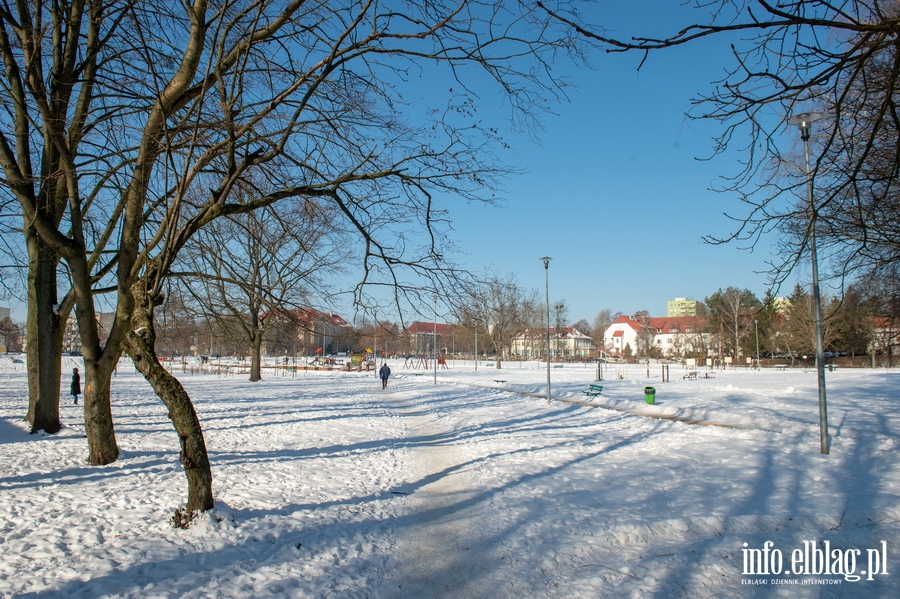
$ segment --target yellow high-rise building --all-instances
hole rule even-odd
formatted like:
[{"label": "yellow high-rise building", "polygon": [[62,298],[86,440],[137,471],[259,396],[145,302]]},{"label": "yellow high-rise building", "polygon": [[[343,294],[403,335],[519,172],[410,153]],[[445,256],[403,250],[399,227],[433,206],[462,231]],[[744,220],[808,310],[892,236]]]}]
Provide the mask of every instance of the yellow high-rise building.
[{"label": "yellow high-rise building", "polygon": [[669,301],[667,303],[667,316],[670,317],[693,316],[697,316],[697,300],[692,300],[681,297],[676,297],[675,300]]}]

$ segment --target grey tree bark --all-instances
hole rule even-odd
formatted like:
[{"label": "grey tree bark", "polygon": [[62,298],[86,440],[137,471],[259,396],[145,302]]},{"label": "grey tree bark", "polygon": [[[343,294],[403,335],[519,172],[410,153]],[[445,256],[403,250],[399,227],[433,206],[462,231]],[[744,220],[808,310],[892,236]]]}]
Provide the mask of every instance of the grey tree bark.
[{"label": "grey tree bark", "polygon": [[151,299],[145,288],[145,281],[138,281],[134,287],[135,307],[131,322],[131,329],[125,342],[125,349],[138,370],[151,385],[168,410],[168,416],[178,435],[180,446],[179,458],[183,466],[188,485],[188,496],[185,508],[188,512],[210,510],[214,505],[212,486],[212,473],[201,425],[190,397],[178,380],[162,367],[155,353],[155,330],[153,320],[153,309],[161,298]]},{"label": "grey tree bark", "polygon": [[33,231],[26,229],[26,242],[29,255],[28,296],[28,308],[26,318],[26,348],[29,396],[28,410],[24,420],[31,422],[31,433],[41,430],[50,434],[58,432],[61,427],[59,411],[61,380],[61,362],[63,329],[61,316],[54,306],[58,304],[57,275],[58,255],[41,240]]}]

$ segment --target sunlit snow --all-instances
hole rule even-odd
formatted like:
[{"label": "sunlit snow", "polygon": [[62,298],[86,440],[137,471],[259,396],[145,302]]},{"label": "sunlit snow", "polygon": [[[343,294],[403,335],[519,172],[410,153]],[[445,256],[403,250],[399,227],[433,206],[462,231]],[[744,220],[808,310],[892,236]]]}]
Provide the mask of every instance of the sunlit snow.
[{"label": "sunlit snow", "polygon": [[[113,380],[113,407],[121,459],[103,468],[88,465],[82,406],[72,405],[64,375],[62,415],[65,427],[58,435],[27,434],[25,365],[0,356],[0,597],[452,597],[456,598],[659,597],[899,597],[900,588],[900,416],[897,409],[898,371],[838,369],[827,377],[831,455],[820,455],[815,371],[699,371],[698,380],[684,380],[681,365],[669,365],[669,383],[661,380],[662,366],[606,365],[601,396],[582,394],[597,377],[596,365],[570,364],[551,370],[553,399],[547,404],[545,364],[505,362],[501,370],[460,360],[437,372],[405,369],[402,360],[390,362],[394,374],[384,392],[374,373],[268,370],[261,383],[250,383],[245,375],[178,374],[191,395],[203,425],[213,469],[216,507],[187,530],[173,529],[168,518],[185,502],[186,484],[178,459],[178,442],[162,404],[126,360]],[[827,543],[839,562],[826,574],[808,558]],[[746,573],[748,555],[766,557],[766,574]],[[656,387],[655,405],[644,402],[645,386]]]}]

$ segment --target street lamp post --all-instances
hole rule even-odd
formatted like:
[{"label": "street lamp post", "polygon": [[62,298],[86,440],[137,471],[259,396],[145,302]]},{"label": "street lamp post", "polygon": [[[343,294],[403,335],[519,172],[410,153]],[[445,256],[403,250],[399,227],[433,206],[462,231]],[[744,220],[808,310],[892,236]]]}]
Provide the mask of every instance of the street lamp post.
[{"label": "street lamp post", "polygon": [[816,239],[816,219],[817,213],[814,202],[812,176],[810,167],[809,146],[808,142],[810,137],[811,124],[822,116],[816,113],[802,113],[789,118],[788,124],[798,126],[804,143],[808,201],[810,213],[810,252],[812,275],[812,286],[816,342],[816,353],[819,403],[820,449],[821,454],[829,454],[829,447],[824,359],[824,348],[822,327],[821,304],[818,275]]},{"label": "street lamp post", "polygon": [[756,336],[756,352],[757,370],[761,370],[759,351],[758,325],[757,319],[754,319],[755,332]]},{"label": "street lamp post", "polygon": [[546,336],[547,340],[547,352],[546,356],[547,362],[547,398],[548,404],[552,403],[551,394],[550,361],[550,315],[549,292],[549,263],[552,258],[546,256],[539,259],[543,261],[545,269],[545,294],[546,304],[547,326],[547,332]]},{"label": "street lamp post", "polygon": [[433,297],[434,304],[433,321],[433,350],[434,372],[434,384],[438,383],[437,382],[437,360],[436,341],[437,337],[436,328],[436,310],[437,294],[434,294]]}]

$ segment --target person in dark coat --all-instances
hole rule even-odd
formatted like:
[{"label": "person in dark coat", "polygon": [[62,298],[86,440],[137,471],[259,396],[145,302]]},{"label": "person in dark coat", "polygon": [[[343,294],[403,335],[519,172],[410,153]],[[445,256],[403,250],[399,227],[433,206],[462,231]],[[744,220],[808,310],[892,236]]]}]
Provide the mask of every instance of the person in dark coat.
[{"label": "person in dark coat", "polygon": [[74,398],[74,404],[78,404],[78,395],[81,394],[80,376],[78,368],[74,368],[73,371],[70,389],[70,393]]},{"label": "person in dark coat", "polygon": [[391,369],[386,365],[388,364],[384,363],[383,364],[379,371],[379,377],[381,378],[383,386],[382,388],[385,389],[387,385],[388,379],[391,373]]}]

